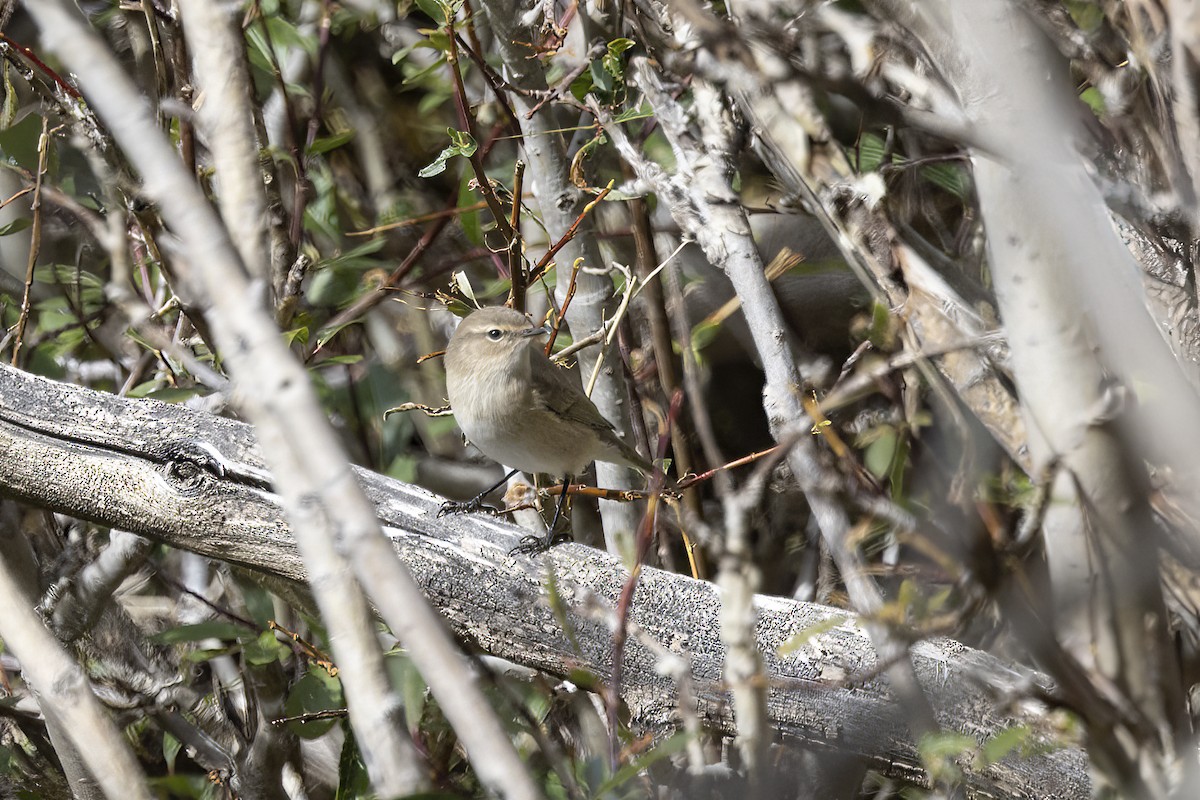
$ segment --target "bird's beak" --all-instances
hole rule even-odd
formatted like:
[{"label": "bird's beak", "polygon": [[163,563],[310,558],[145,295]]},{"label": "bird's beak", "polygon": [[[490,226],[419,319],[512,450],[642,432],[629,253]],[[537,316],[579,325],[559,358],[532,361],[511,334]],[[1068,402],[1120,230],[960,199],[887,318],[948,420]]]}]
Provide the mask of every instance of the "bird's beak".
[{"label": "bird's beak", "polygon": [[550,330],[545,326],[540,326],[527,329],[519,332],[519,335],[523,337],[534,337],[549,334]]}]

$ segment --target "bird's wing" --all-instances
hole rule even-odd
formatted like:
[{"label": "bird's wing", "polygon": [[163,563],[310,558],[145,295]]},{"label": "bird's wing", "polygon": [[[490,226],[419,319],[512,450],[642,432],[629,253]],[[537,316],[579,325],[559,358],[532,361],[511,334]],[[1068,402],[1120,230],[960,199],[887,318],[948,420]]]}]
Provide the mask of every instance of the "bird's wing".
[{"label": "bird's wing", "polygon": [[600,443],[610,449],[610,454],[599,459],[616,463],[621,460],[649,475],[653,470],[653,466],[617,435],[613,424],[601,414],[594,404],[567,372],[550,362],[539,349],[531,348],[530,361],[531,388],[535,406],[565,420],[583,425],[594,430]]},{"label": "bird's wing", "polygon": [[615,428],[598,410],[589,398],[564,370],[556,366],[534,348],[530,348],[531,376],[531,387],[535,404],[566,420],[582,424],[600,431],[611,431]]}]

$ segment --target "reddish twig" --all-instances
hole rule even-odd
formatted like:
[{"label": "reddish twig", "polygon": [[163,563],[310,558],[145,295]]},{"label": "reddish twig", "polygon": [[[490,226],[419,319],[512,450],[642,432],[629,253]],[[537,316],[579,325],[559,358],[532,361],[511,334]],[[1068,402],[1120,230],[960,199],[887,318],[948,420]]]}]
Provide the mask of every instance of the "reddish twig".
[{"label": "reddish twig", "polygon": [[577,288],[577,277],[583,263],[583,259],[577,259],[573,266],[569,282],[562,306],[559,312],[548,341],[545,347],[545,354],[549,357],[552,352],[556,339],[569,307]]},{"label": "reddish twig", "polygon": [[[446,210],[430,216],[437,217],[402,262],[388,277],[382,284],[365,294],[354,303],[322,326],[321,331],[326,331],[347,325],[391,295],[415,267],[421,256],[426,252],[444,229],[454,214],[458,194],[456,188],[447,204]],[[496,137],[502,128],[502,124],[497,124],[489,133],[488,141],[481,149],[485,158],[497,140]],[[319,335],[314,341],[313,349],[308,352],[307,357],[311,358],[319,349]]]},{"label": "reddish twig", "polygon": [[[479,70],[488,84],[513,129],[519,132],[520,128],[519,122],[504,92],[505,88],[514,91],[519,91],[514,87],[505,83],[501,79],[479,54],[479,45],[472,46],[466,42],[456,33],[457,41]],[[477,42],[477,38],[474,34],[474,27],[469,22],[471,16],[467,14],[467,25],[473,40]]]},{"label": "reddish twig", "polygon": [[569,91],[572,84],[575,80],[592,66],[592,62],[604,54],[606,50],[605,45],[597,43],[590,49],[583,60],[560,80],[555,87],[545,90],[544,95],[531,109],[524,114],[525,119],[529,120],[542,108],[547,104],[556,100]]},{"label": "reddish twig", "polygon": [[480,201],[470,205],[459,207],[457,206],[426,214],[358,231],[352,231],[345,233],[349,237],[357,237],[373,235],[379,233],[417,225],[447,217],[453,217],[487,208],[486,202]]},{"label": "reddish twig", "polygon": [[755,452],[699,474],[688,477],[679,481],[674,488],[678,491],[683,491],[698,484],[711,479],[721,472],[743,466],[775,453],[780,449],[780,444],[768,449]]},{"label": "reddish twig", "polygon": [[[321,330],[334,330],[352,322],[389,296],[389,290],[393,289],[405,278],[447,225],[452,216],[447,215],[439,218],[430,225],[399,266],[390,274],[385,282],[375,289],[366,293],[348,308],[336,315],[323,326]],[[320,336],[314,338],[314,345],[308,354],[309,359],[321,349]]]},{"label": "reddish twig", "polygon": [[[446,55],[452,78],[456,105],[461,124],[474,141],[478,142],[473,119],[468,108],[466,91],[459,66],[458,40],[454,28],[454,19],[447,19],[445,31],[448,43]],[[507,247],[511,244],[514,233],[504,213],[503,208],[486,174],[482,150],[478,148],[467,157],[474,172],[476,181]]]},{"label": "reddish twig", "polygon": [[530,273],[529,279],[530,283],[542,277],[545,273],[554,256],[577,235],[580,226],[589,213],[611,192],[614,184],[611,183],[601,191],[596,197],[586,205],[563,236],[548,250]]},{"label": "reddish twig", "polygon": [[6,34],[0,31],[0,40],[17,51],[48,77],[65,93],[74,99],[83,100],[81,93],[72,86],[37,57],[32,50],[14,41]]}]

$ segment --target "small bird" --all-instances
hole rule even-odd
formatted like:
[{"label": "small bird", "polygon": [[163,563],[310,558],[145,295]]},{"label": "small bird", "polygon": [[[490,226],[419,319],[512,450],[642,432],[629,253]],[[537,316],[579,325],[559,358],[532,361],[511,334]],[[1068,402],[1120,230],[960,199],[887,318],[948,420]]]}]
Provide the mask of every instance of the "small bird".
[{"label": "small bird", "polygon": [[616,434],[613,425],[604,417],[576,382],[549,360],[537,338],[548,333],[545,327],[534,326],[524,314],[502,306],[477,309],[461,321],[446,349],[444,361],[450,405],[457,422],[467,438],[485,455],[513,469],[505,479],[466,504],[446,503],[439,514],[479,509],[483,496],[503,484],[516,471],[547,474],[563,480],[563,487],[548,534],[544,540],[528,536],[516,550],[522,552],[542,552],[570,535],[555,535],[570,479],[596,460],[633,467],[648,475],[654,467]]}]

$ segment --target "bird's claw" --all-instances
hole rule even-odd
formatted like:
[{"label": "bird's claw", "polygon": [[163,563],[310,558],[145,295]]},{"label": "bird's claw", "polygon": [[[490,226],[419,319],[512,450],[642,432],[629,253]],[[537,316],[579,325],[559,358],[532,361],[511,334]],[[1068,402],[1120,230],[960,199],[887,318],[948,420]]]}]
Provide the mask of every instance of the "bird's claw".
[{"label": "bird's claw", "polygon": [[438,518],[453,514],[483,512],[496,516],[502,513],[502,510],[486,504],[478,497],[468,501],[446,501],[440,507],[437,513]]},{"label": "bird's claw", "polygon": [[557,545],[566,542],[573,541],[573,535],[568,531],[560,531],[560,532],[541,537],[531,535],[523,537],[518,545],[509,551],[509,555],[534,555],[546,552]]}]

